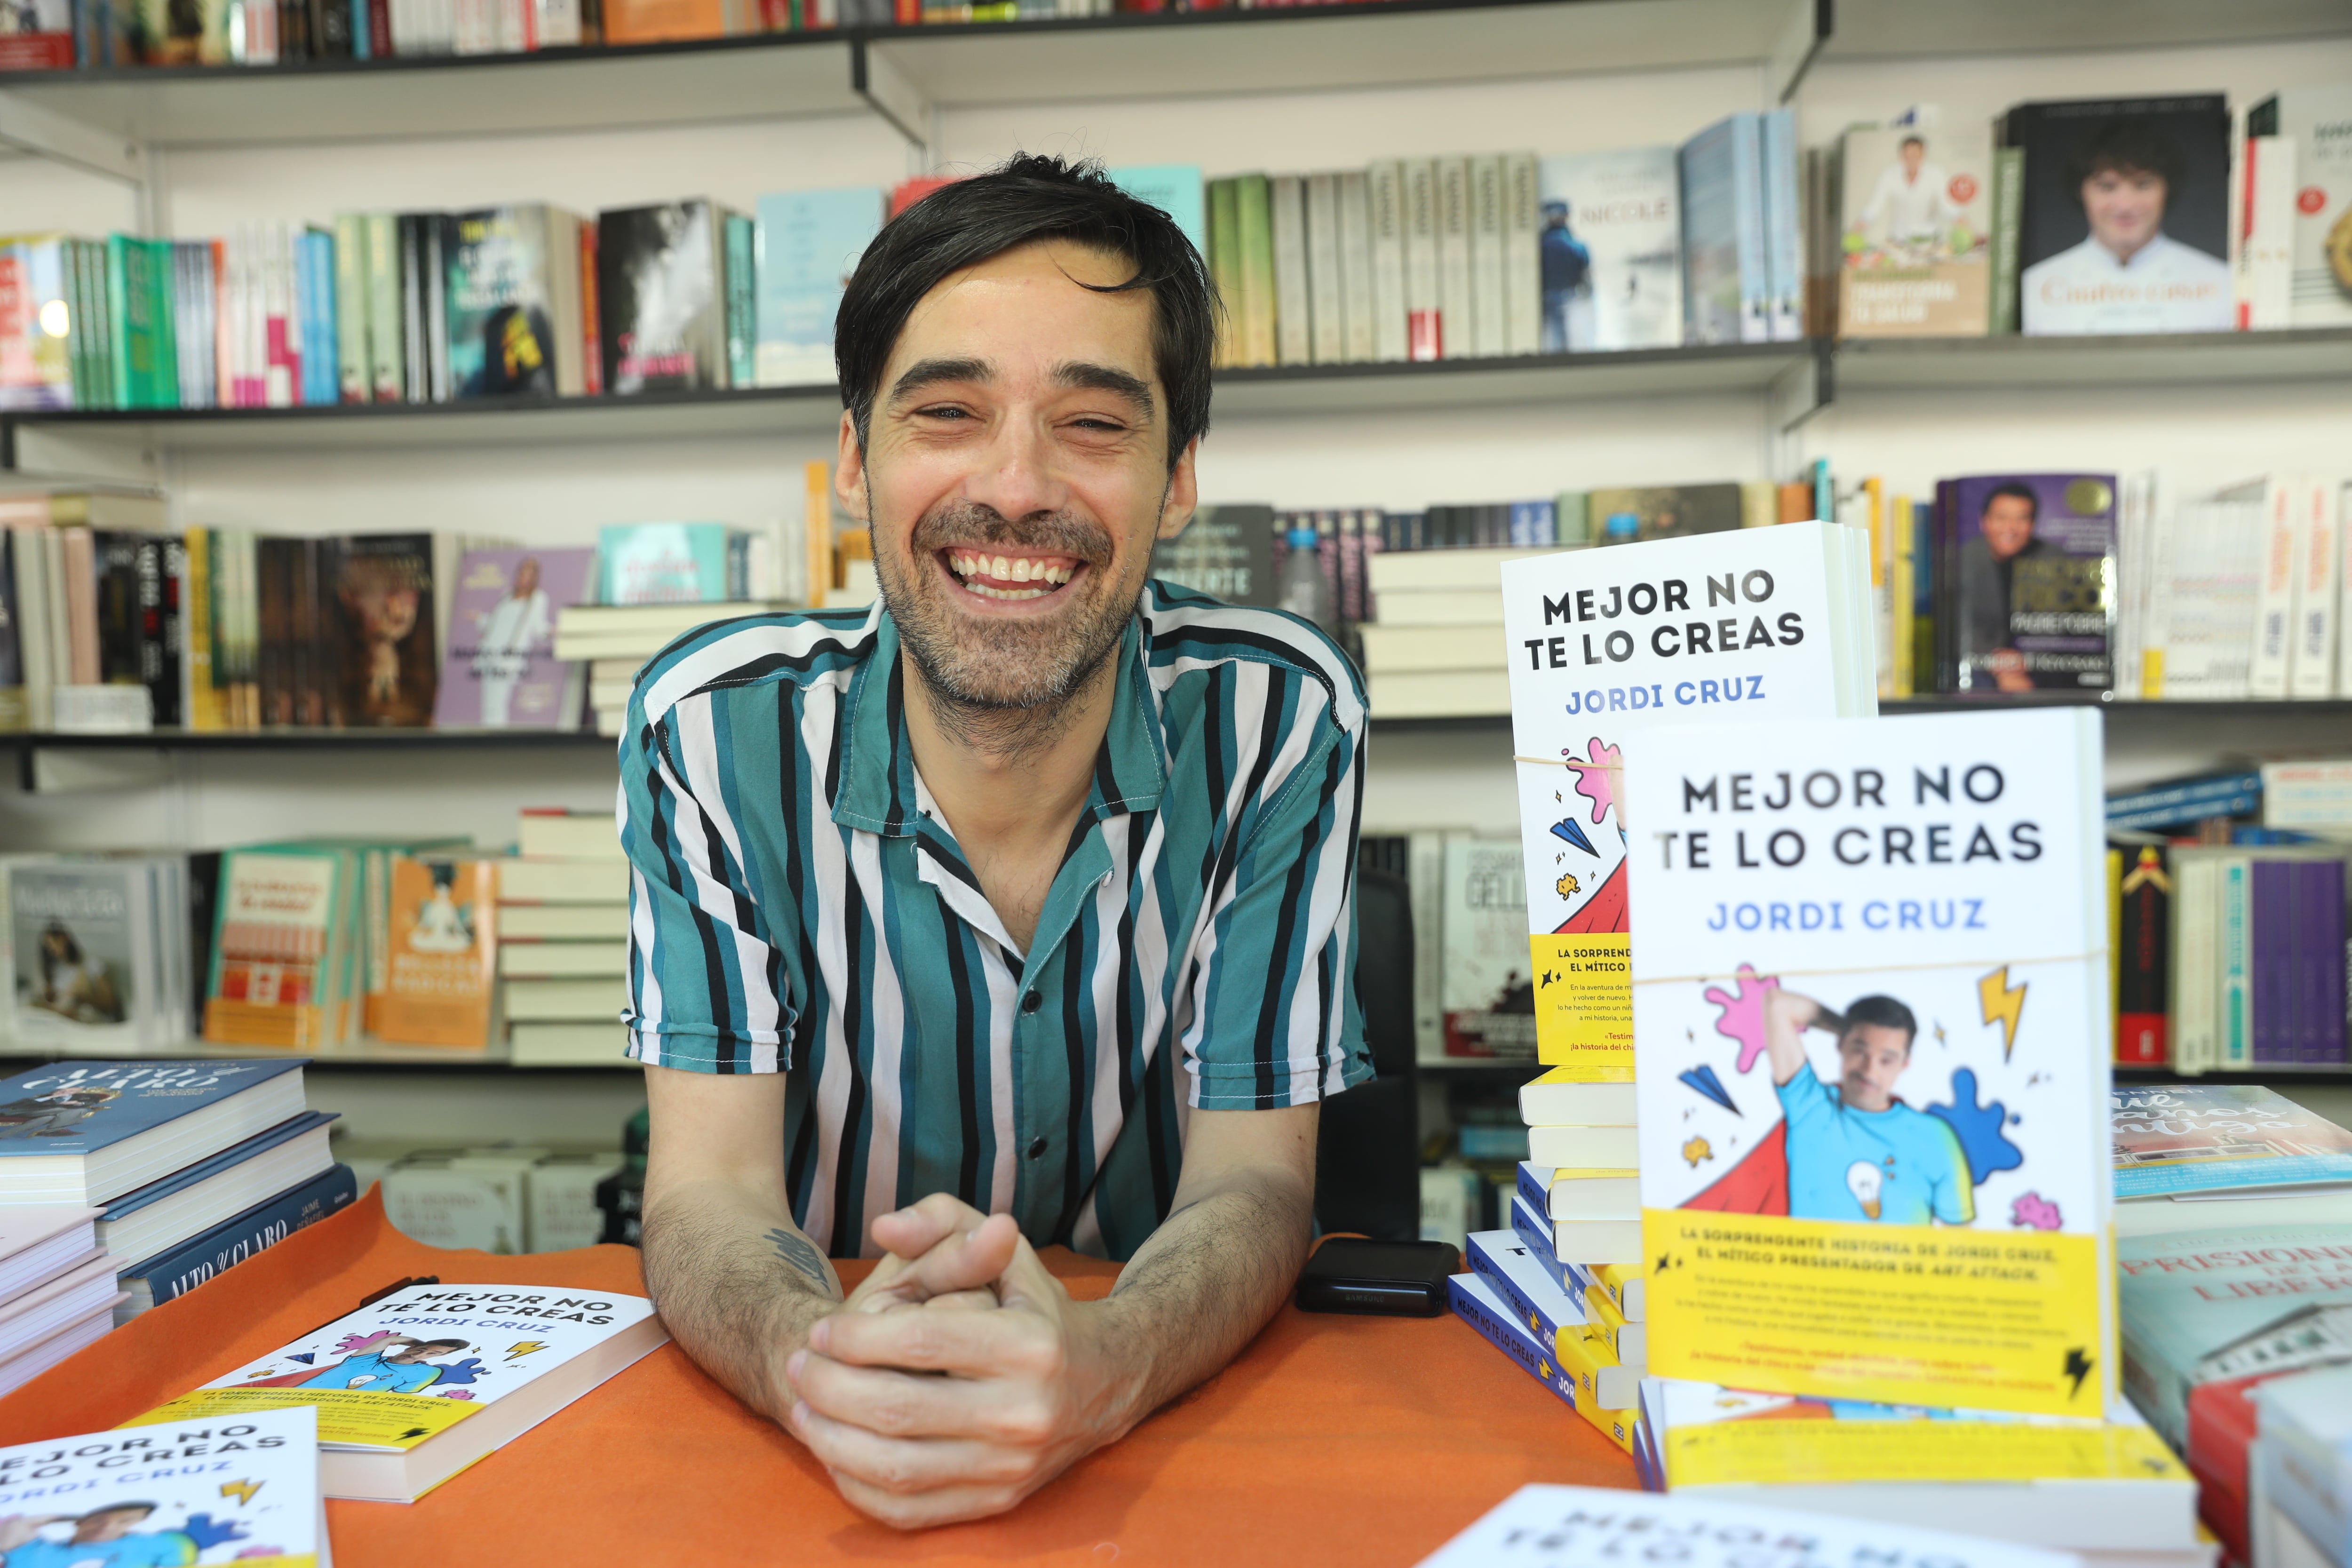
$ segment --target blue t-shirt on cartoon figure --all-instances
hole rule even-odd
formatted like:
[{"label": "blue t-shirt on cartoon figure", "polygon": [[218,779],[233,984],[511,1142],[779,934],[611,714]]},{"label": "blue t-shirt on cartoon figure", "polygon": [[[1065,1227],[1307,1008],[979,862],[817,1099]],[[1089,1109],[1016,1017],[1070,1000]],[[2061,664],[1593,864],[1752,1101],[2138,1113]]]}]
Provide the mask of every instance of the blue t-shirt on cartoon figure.
[{"label": "blue t-shirt on cartoon figure", "polygon": [[1837,1088],[1822,1084],[1809,1063],[1776,1089],[1785,1112],[1790,1215],[1801,1218],[1922,1226],[1937,1219],[1952,1226],[1971,1224],[1975,1214],[1969,1168],[1957,1136],[1942,1120],[1897,1102],[1882,1111],[1867,1112],[1845,1107]]}]

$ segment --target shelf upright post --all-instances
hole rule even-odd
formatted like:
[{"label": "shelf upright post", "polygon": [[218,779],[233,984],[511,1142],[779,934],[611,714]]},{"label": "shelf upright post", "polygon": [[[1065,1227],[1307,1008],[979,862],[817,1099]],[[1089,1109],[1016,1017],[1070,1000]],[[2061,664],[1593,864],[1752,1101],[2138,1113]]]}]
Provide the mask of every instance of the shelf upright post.
[{"label": "shelf upright post", "polygon": [[1833,33],[1833,0],[1790,0],[1790,13],[1766,63],[1768,91],[1774,105],[1787,104],[1796,94],[1810,68],[1824,48]]},{"label": "shelf upright post", "polygon": [[1835,345],[1827,339],[1809,339],[1806,354],[1773,381],[1765,395],[1769,472],[1785,475],[1796,473],[1805,465],[1799,428],[1834,400]]},{"label": "shelf upright post", "polygon": [[851,89],[909,142],[911,152],[922,160],[918,173],[928,171],[931,153],[933,111],[927,96],[889,55],[866,37],[857,37],[850,40]]}]

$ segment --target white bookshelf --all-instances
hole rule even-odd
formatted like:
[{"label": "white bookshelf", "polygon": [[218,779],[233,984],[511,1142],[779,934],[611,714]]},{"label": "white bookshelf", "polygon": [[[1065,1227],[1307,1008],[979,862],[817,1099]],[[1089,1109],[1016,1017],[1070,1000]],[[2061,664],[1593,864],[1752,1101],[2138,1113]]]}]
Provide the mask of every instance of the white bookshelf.
[{"label": "white bookshelf", "polygon": [[[545,199],[580,211],[701,194],[747,211],[765,190],[893,182],[914,171],[982,167],[1016,148],[1097,155],[1112,164],[1195,162],[1206,174],[1359,166],[1374,158],[1522,149],[1551,153],[1681,139],[1727,112],[1772,106],[1790,89],[1804,146],[1920,100],[1956,119],[1987,118],[2022,99],[2221,89],[2241,108],[2278,88],[2352,79],[2352,8],[2332,0],[1520,0],[1473,5],[1409,4],[871,32],[530,58],[0,79],[0,145],[39,154],[0,159],[0,205],[11,227],[215,235],[252,221],[322,220],[345,208],[438,208]],[[2289,333],[2121,342],[1802,345],[1505,363],[1241,373],[1223,376],[1200,469],[1204,500],[1408,507],[1646,482],[1784,478],[1815,455],[1920,495],[1941,475],[2000,468],[2163,468],[2184,493],[2266,470],[2341,463],[2352,421],[2352,334]],[[444,528],[574,543],[603,523],[692,516],[751,526],[799,516],[801,464],[832,455],[838,405],[822,389],[529,407],[263,411],[0,419],[0,483],[102,476],[162,486],[176,521],[298,532]],[[213,845],[299,833],[445,827],[501,844],[523,805],[600,808],[613,799],[610,749],[585,742],[547,745],[17,747],[71,760],[42,792],[0,786],[0,850],[129,844]],[[1364,830],[1514,826],[1507,731],[1381,726],[1373,741]],[[2110,777],[2130,783],[2247,750],[2352,751],[2352,713],[2327,709],[2113,717]],[[557,1084],[634,1098],[628,1072],[537,1075],[359,1062],[335,1069],[336,1098],[374,1105],[361,1131],[431,1133],[427,1084],[460,1084],[525,1126]],[[1808,392],[1825,362],[1828,402]]]}]

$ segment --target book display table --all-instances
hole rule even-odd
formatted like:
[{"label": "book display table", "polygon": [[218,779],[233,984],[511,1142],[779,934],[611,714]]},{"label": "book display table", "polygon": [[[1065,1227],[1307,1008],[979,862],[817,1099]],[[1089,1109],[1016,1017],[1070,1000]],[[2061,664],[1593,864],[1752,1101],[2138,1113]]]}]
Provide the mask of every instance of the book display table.
[{"label": "book display table", "polygon": [[[1526,1481],[1633,1487],[1632,1462],[1452,1315],[1424,1320],[1325,1316],[1286,1309],[1225,1372],[999,1519],[903,1536],[853,1511],[799,1444],[740,1405],[669,1344],[412,1505],[330,1501],[329,1519],[338,1568],[575,1562],[901,1561],[930,1564],[1289,1563],[1308,1562],[1415,1563]],[[110,1427],[353,1308],[362,1297],[409,1277],[643,1292],[637,1251],[617,1246],[517,1258],[433,1249],[394,1232],[374,1194],[120,1330],[0,1401],[0,1446]],[[1078,1297],[1108,1292],[1117,1267],[1055,1248],[1045,1259]],[[855,1284],[870,1265],[842,1262],[844,1281]]]}]

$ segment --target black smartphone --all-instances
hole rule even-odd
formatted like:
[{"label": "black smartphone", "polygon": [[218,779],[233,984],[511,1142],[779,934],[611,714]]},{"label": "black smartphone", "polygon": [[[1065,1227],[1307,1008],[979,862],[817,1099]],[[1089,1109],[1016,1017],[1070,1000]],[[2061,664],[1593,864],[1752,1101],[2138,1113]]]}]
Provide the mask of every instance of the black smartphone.
[{"label": "black smartphone", "polygon": [[1447,1308],[1446,1279],[1460,1268],[1460,1251],[1448,1242],[1386,1242],[1339,1237],[1326,1240],[1306,1262],[1296,1289],[1296,1303],[1303,1310],[1336,1313],[1433,1317]]}]

